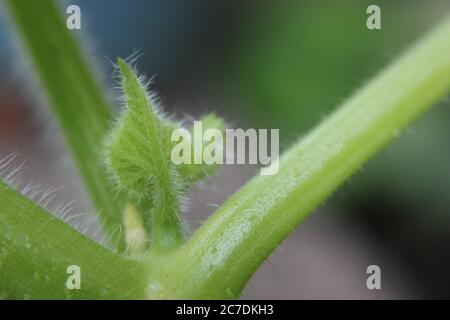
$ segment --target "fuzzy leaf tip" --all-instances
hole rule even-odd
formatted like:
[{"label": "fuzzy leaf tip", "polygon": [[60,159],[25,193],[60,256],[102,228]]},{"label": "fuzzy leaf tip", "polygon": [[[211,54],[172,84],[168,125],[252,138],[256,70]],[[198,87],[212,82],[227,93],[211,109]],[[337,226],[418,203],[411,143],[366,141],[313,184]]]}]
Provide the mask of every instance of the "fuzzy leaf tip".
[{"label": "fuzzy leaf tip", "polygon": [[[217,165],[191,164],[175,165],[171,160],[171,152],[175,143],[171,141],[171,136],[174,129],[181,128],[181,124],[170,119],[158,109],[148,93],[145,82],[138,78],[132,68],[123,60],[119,58],[118,63],[119,70],[122,77],[122,87],[126,100],[126,106],[118,118],[115,125],[107,139],[104,148],[107,167],[117,186],[119,192],[126,193],[131,201],[137,204],[146,204],[151,203],[152,208],[144,208],[140,205],[143,220],[150,221],[152,237],[159,237],[151,240],[172,246],[176,245],[181,237],[178,215],[180,209],[181,195],[190,184],[210,175],[217,169]],[[211,128],[223,129],[223,120],[212,114],[203,118],[204,130]],[[144,221],[145,225],[150,225]]]}]

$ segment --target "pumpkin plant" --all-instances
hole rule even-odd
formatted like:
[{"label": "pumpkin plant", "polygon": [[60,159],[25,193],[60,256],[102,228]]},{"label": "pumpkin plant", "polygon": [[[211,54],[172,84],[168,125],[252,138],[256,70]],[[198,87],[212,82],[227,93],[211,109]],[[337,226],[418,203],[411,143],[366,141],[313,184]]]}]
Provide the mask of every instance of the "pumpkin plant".
[{"label": "pumpkin plant", "polygon": [[[50,105],[63,133],[102,223],[103,231],[109,235],[109,244],[104,247],[68,225],[4,181],[0,183],[0,299],[220,299],[237,298],[252,275],[271,253],[299,224],[372,156],[386,145],[417,117],[446,95],[450,88],[450,17],[444,20],[348,99],[309,133],[293,145],[281,156],[279,173],[271,176],[256,176],[232,196],[188,239],[183,232],[180,221],[180,210],[186,190],[195,183],[213,174],[218,166],[200,165],[174,165],[170,160],[171,145],[170,132],[185,125],[167,116],[149,93],[147,80],[137,74],[132,61],[116,60],[124,99],[122,112],[112,115],[104,93],[95,80],[75,40],[67,29],[53,1],[48,0],[36,1],[5,0]],[[66,286],[67,267],[77,265],[81,271],[81,289],[72,291]],[[203,118],[204,128],[224,129],[224,122],[213,113]],[[12,160],[8,157],[0,161],[0,171],[6,170]]]}]

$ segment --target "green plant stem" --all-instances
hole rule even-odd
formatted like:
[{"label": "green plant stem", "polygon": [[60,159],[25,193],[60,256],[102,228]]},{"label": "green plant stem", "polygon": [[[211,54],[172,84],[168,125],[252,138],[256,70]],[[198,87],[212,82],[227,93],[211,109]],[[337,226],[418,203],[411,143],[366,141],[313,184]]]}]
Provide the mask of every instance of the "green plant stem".
[{"label": "green plant stem", "polygon": [[[52,0],[31,1],[7,0],[10,11],[23,39],[26,48],[33,62],[40,80],[47,94],[49,101],[63,131],[85,183],[95,204],[96,209],[103,220],[106,232],[110,233],[122,223],[123,202],[118,199],[113,190],[104,170],[99,154],[99,148],[107,131],[110,115],[106,101],[100,88],[93,77],[86,62],[83,58],[70,32],[66,27],[60,12]],[[123,234],[118,241],[120,250],[124,249]]]},{"label": "green plant stem", "polygon": [[[119,299],[144,298],[148,274],[141,263],[127,258],[104,248],[86,237],[51,215],[23,196],[0,181],[0,299]],[[81,290],[68,290],[66,284],[67,279],[71,275],[66,273],[69,265],[76,265],[80,267]]]},{"label": "green plant stem", "polygon": [[[0,182],[0,297],[7,298],[205,298],[236,298],[256,269],[297,225],[368,159],[396,136],[409,123],[447,93],[450,88],[450,17],[347,101],[307,136],[291,148],[280,160],[280,170],[276,176],[257,176],[233,196],[182,246],[166,254],[151,252],[144,261],[128,259],[104,249],[36,206],[21,195]],[[96,145],[105,132],[107,115],[106,107],[93,112],[98,105],[105,105],[79,55],[51,1],[27,2],[8,0],[14,16],[27,44],[77,160],[98,206],[104,209],[112,205],[103,171],[96,163]],[[80,265],[85,290],[67,291],[65,286],[67,265]],[[118,223],[122,219],[120,210],[105,210],[105,215]]]},{"label": "green plant stem", "polygon": [[145,229],[141,214],[136,206],[130,203],[128,203],[124,213],[124,223],[126,239],[127,246],[132,254],[136,254],[145,252],[147,245],[148,238],[147,237],[147,233]]},{"label": "green plant stem", "polygon": [[161,281],[150,294],[156,297],[175,298],[236,298],[257,268],[270,254],[295,228],[307,216],[328,197],[331,193],[372,156],[396,136],[403,128],[447,93],[450,88],[450,17],[444,22],[342,105],[313,131],[290,149],[280,160],[280,172],[275,176],[257,176],[233,196],[195,233],[193,237],[174,254],[166,257],[165,261],[151,264],[154,274],[162,274],[157,278]]}]

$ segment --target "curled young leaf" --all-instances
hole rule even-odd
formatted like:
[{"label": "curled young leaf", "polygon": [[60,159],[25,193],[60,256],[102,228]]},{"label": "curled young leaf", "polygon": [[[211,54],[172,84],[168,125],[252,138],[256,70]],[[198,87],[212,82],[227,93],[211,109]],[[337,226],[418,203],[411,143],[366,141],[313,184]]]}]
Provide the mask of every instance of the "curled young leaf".
[{"label": "curled young leaf", "polygon": [[[132,69],[125,61],[118,59],[118,63],[122,78],[122,85],[126,100],[126,106],[106,142],[105,149],[107,166],[118,188],[119,192],[126,193],[131,201],[137,203],[143,216],[144,224],[151,237],[153,248],[166,250],[175,247],[182,242],[182,233],[178,216],[180,211],[181,195],[190,184],[213,173],[218,166],[214,165],[196,164],[191,163],[175,164],[170,157],[175,144],[171,138],[173,131],[181,128],[181,124],[171,120],[159,110],[147,92],[146,86],[135,74]],[[224,123],[214,115],[204,117],[205,129],[215,126],[222,129]]]}]

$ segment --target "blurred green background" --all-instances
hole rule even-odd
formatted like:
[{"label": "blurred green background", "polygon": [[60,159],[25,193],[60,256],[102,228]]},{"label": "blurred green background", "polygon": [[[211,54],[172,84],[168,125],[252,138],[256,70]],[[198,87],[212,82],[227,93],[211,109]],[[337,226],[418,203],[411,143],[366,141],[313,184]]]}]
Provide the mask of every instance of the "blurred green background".
[{"label": "blurred green background", "polygon": [[[382,1],[347,0],[343,1],[119,1],[71,1],[82,9],[82,31],[73,31],[83,44],[106,87],[111,87],[112,62],[116,56],[127,57],[136,50],[141,53],[138,63],[140,72],[155,76],[154,89],[159,93],[166,108],[179,116],[190,114],[197,116],[207,111],[216,111],[236,127],[279,128],[282,146],[284,150],[325,117],[338,105],[397,56],[414,40],[450,12],[450,0],[416,1],[412,0]],[[243,297],[253,298],[450,298],[450,208],[450,113],[448,98],[407,130],[390,146],[367,165],[344,186],[310,219],[295,232],[269,262],[255,277]],[[51,116],[35,105],[45,104],[39,97],[25,60],[17,54],[20,50],[4,9],[0,3],[0,154],[5,155],[16,149],[31,162],[24,179],[35,179],[48,186],[57,183],[72,184],[65,171],[48,164],[63,153],[48,147],[49,139],[38,139],[51,129]],[[193,190],[192,204],[185,216],[192,229],[211,212],[208,202],[220,203],[255,172],[253,168],[225,169],[214,190]],[[370,264],[380,264],[383,276],[383,290],[370,293],[365,286],[365,268]],[[381,7],[382,30],[368,30],[366,9],[372,3]],[[90,210],[83,194],[79,189],[63,193],[65,199],[79,198],[78,210]],[[61,2],[61,14],[68,2]]]}]

